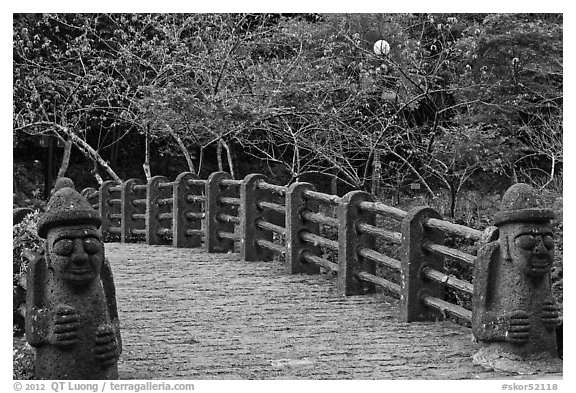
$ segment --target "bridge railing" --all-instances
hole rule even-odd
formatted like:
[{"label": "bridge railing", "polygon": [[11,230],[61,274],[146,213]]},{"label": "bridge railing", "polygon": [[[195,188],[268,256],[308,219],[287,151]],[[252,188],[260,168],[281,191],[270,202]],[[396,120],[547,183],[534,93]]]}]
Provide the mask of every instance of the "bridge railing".
[{"label": "bridge railing", "polygon": [[102,183],[102,184],[99,190],[99,209],[102,220],[101,230],[106,241],[116,241],[120,239],[122,230],[121,225],[122,215],[121,211],[122,197],[121,193],[122,189],[121,184],[113,180],[109,180]]},{"label": "bridge railing", "polygon": [[[437,212],[427,206],[406,211],[374,201],[367,192],[353,191],[341,197],[320,192],[310,183],[298,182],[286,187],[272,184],[261,174],[252,174],[241,180],[232,179],[227,172],[215,172],[206,180],[199,179],[192,173],[184,172],[171,182],[166,177],[156,176],[146,184],[134,178],[119,184],[112,181],[104,182],[98,192],[103,234],[107,240],[125,242],[145,239],[148,244],[171,244],[175,247],[203,247],[209,252],[239,252],[243,261],[265,261],[280,257],[290,274],[304,273],[315,274],[323,268],[337,273],[338,294],[357,295],[373,293],[379,286],[400,300],[400,316],[406,322],[431,320],[450,315],[468,324],[471,319],[471,310],[445,300],[444,293],[446,288],[469,295],[473,292],[473,283],[445,272],[445,261],[449,260],[470,267],[476,262],[474,255],[446,246],[444,240],[449,235],[480,242],[484,234],[480,231],[443,220]],[[94,203],[95,189],[87,189],[82,192]],[[393,273],[389,276],[378,274],[378,265]],[[381,250],[396,249],[393,256]],[[335,210],[334,216],[325,212]],[[335,238],[325,233],[336,233]],[[383,242],[387,247],[376,247]]]},{"label": "bridge railing", "polygon": [[148,186],[138,179],[130,179],[122,183],[122,197],[121,212],[122,216],[121,229],[121,242],[129,242],[141,240],[146,238],[147,198],[147,192]]},{"label": "bridge railing", "polygon": [[276,185],[268,183],[263,175],[253,174],[246,177],[242,182],[240,189],[241,208],[240,215],[240,231],[243,235],[240,250],[241,258],[245,261],[263,261],[272,259],[275,254],[285,258],[286,252],[286,208],[285,203],[286,187]]},{"label": "bridge railing", "polygon": [[217,172],[210,175],[207,181],[206,186],[204,241],[207,252],[232,252],[235,248],[235,243],[240,242],[239,232],[235,229],[240,223],[238,215],[240,205],[239,190],[242,181],[232,179],[230,175],[224,172]]},{"label": "bridge railing", "polygon": [[377,240],[397,249],[401,243],[402,236],[400,232],[382,228],[377,225],[378,218],[391,219],[396,222],[396,227],[401,217],[407,215],[404,211],[390,207],[380,203],[374,202],[369,194],[359,191],[355,191],[345,195],[339,205],[338,214],[340,219],[339,234],[339,261],[340,271],[338,285],[338,292],[343,295],[353,295],[375,292],[376,286],[384,288],[395,296],[401,296],[400,285],[389,277],[385,278],[377,274],[377,266],[383,266],[394,273],[400,271],[401,261],[376,249]]}]

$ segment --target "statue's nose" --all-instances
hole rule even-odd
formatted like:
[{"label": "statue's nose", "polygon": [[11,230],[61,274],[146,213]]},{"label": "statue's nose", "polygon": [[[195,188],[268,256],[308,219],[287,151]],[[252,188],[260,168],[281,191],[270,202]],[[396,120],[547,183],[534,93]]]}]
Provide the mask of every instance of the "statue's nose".
[{"label": "statue's nose", "polygon": [[536,244],[533,249],[533,252],[536,254],[541,254],[546,253],[547,250],[545,246],[544,241],[542,236],[537,236],[536,239]]},{"label": "statue's nose", "polygon": [[75,239],[74,244],[74,251],[71,255],[71,260],[74,264],[78,265],[82,265],[88,262],[89,258],[88,259],[88,255],[84,249],[84,245],[83,244],[82,239]]}]

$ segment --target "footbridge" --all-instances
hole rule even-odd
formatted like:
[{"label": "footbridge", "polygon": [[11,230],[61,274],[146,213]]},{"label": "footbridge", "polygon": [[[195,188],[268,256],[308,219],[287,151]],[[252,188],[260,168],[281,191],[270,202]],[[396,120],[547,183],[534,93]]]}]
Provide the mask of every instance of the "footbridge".
[{"label": "footbridge", "polygon": [[359,296],[338,296],[334,274],[289,274],[279,261],[243,262],[237,253],[209,254],[201,250],[139,244],[107,244],[106,251],[114,271],[124,350],[119,363],[120,379],[429,379],[477,379],[503,377],[507,375],[488,371],[472,363],[472,356],[475,350],[470,329],[448,321],[405,323],[399,319],[398,301],[382,293]]},{"label": "footbridge", "polygon": [[374,201],[369,194],[355,190],[341,197],[318,192],[311,183],[295,183],[289,186],[272,185],[263,175],[253,174],[241,180],[232,179],[228,173],[218,172],[203,180],[186,171],[173,181],[158,175],[145,184],[134,178],[121,183],[105,182],[99,190],[86,189],[82,192],[101,214],[103,233],[115,280],[124,351],[118,364],[121,379],[478,379],[512,377],[516,374],[493,371],[474,364],[471,356],[479,349],[470,329],[474,291],[473,275],[479,247],[498,238],[494,226],[482,231],[446,221],[434,210],[426,206],[405,211]]}]

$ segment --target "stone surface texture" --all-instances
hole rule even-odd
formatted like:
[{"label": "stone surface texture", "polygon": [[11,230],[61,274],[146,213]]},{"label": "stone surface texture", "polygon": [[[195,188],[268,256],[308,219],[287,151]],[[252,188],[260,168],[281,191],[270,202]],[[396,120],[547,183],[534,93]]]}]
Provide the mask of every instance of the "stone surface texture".
[{"label": "stone surface texture", "polygon": [[[339,297],[334,276],[297,274],[289,275],[279,261],[257,262],[241,262],[237,253],[208,254],[200,249],[179,249],[162,246],[114,243],[106,245],[114,271],[123,337],[123,353],[119,363],[120,379],[462,379],[517,378],[517,373],[489,371],[473,363],[472,355],[478,350],[470,329],[450,322],[417,322],[408,324],[400,321],[397,301],[379,293],[361,296]],[[559,378],[558,373],[547,378]]]},{"label": "stone surface texture", "polygon": [[495,224],[498,228],[498,238],[482,247],[478,253],[474,277],[473,316],[472,326],[475,337],[481,342],[483,348],[474,356],[477,363],[488,367],[527,374],[561,371],[562,363],[557,354],[556,341],[556,328],[560,323],[559,310],[550,288],[550,271],[554,258],[554,247],[553,234],[549,224],[554,215],[550,210],[543,208],[535,190],[526,184],[515,184],[504,195],[500,212],[495,215]]},{"label": "stone surface texture", "polygon": [[113,278],[110,266],[105,257],[101,233],[98,228],[100,221],[97,213],[83,197],[72,188],[68,178],[56,183],[54,192],[46,211],[40,220],[38,228],[39,236],[46,238],[44,254],[32,261],[28,269],[25,327],[27,340],[35,349],[34,373],[36,379],[66,380],[73,379],[117,379],[117,360],[121,351],[121,344]]}]

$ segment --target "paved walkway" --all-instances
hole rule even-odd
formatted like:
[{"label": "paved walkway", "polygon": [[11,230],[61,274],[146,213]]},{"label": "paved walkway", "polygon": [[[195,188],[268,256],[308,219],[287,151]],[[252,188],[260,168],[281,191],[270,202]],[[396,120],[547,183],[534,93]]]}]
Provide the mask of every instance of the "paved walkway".
[{"label": "paved walkway", "polygon": [[459,379],[498,378],[504,375],[486,371],[472,364],[471,357],[475,350],[470,329],[447,322],[407,324],[399,321],[396,301],[381,294],[365,296],[337,297],[334,279],[321,275],[288,275],[279,262],[240,262],[238,254],[208,254],[198,249],[184,249],[136,244],[109,244],[105,248],[114,273],[124,348],[119,365],[120,379]]}]

